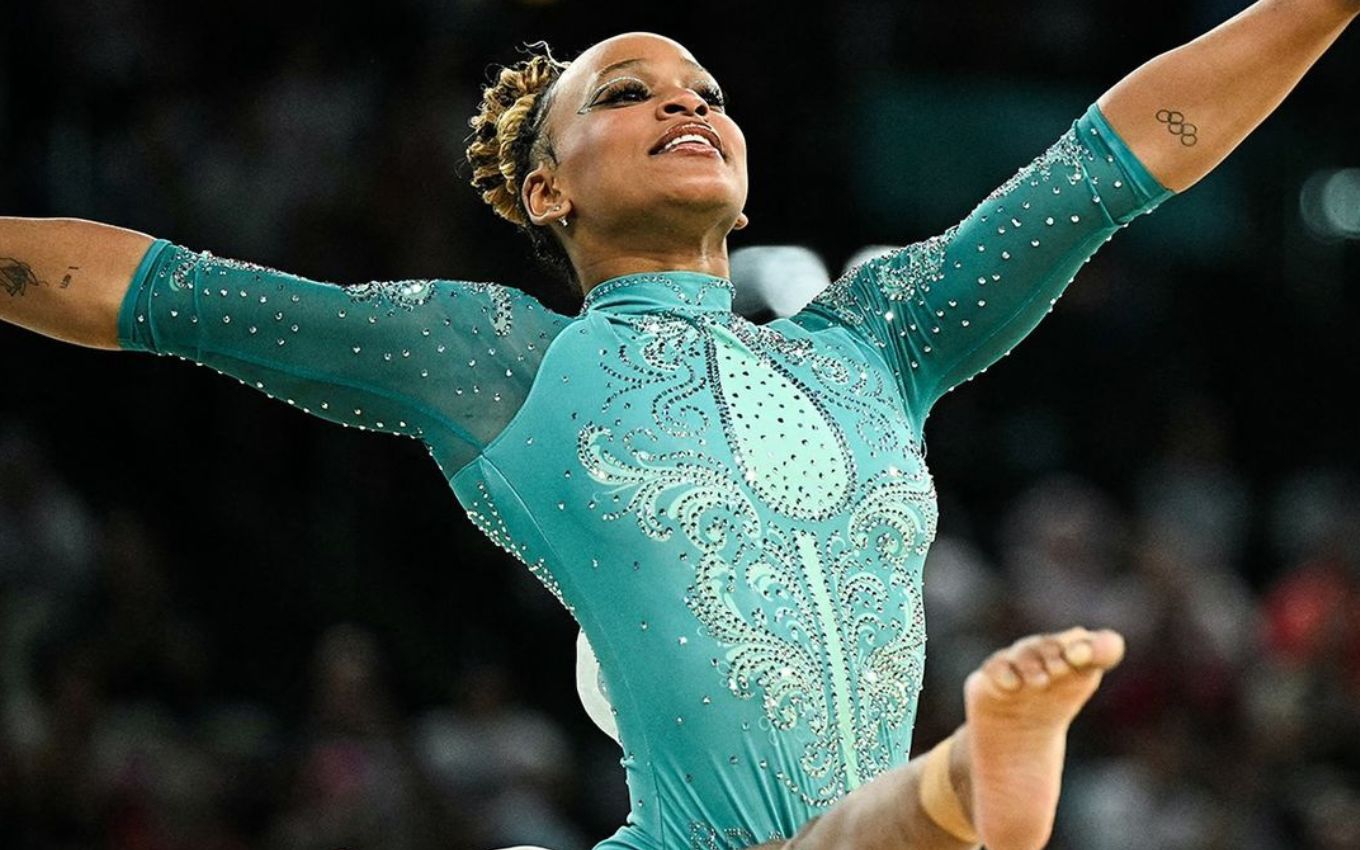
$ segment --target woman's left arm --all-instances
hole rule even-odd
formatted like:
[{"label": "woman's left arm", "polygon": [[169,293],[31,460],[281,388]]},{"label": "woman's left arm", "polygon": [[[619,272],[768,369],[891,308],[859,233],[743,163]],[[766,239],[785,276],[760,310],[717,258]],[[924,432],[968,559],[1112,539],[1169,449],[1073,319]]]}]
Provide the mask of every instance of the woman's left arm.
[{"label": "woman's left arm", "polygon": [[1197,39],[1148,61],[1100,97],[1097,102],[1106,119],[1146,168],[1163,185],[1178,193],[1193,185],[1220,164],[1286,97],[1308,70],[1360,13],[1360,0],[1261,0]]},{"label": "woman's left arm", "polygon": [[1119,230],[1206,175],[1265,118],[1360,11],[1360,0],[1261,0],[1246,11],[1193,42],[1147,62],[1100,98],[1047,150],[977,205],[962,221],[937,236],[885,252],[849,269],[792,319],[812,331],[837,325],[881,358],[896,380],[918,437],[937,399],[1004,357],[1040,323],[1085,263]]}]

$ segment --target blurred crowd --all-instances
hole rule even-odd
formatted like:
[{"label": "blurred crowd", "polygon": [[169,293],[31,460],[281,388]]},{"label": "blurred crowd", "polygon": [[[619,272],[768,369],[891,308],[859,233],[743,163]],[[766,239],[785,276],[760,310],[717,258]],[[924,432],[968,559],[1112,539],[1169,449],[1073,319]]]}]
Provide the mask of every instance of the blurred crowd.
[{"label": "blurred crowd", "polygon": [[[457,689],[466,699],[408,715],[399,709],[386,680],[386,649],[370,629],[342,622],[324,630],[311,649],[302,716],[291,723],[269,704],[249,699],[218,701],[208,696],[213,636],[180,605],[170,587],[177,565],[136,514],[121,510],[96,519],[82,498],[49,466],[44,445],[0,419],[0,758],[0,841],[6,848],[113,848],[234,850],[248,848],[485,848],[530,834],[564,849],[592,844],[560,803],[582,763],[576,746],[550,717],[517,704],[505,670],[487,663],[464,670]],[[597,786],[617,793],[592,803],[604,810],[618,807],[620,781]]]},{"label": "blurred crowd", "polygon": [[[574,625],[522,567],[476,535],[426,456],[405,440],[349,433],[177,362],[82,351],[3,326],[0,333],[0,805],[0,847],[17,850],[426,850],[489,850],[521,843],[584,850],[619,827],[628,807],[618,746],[588,723],[573,691]],[[1355,245],[1315,245],[1292,224],[1300,174],[1318,165],[1351,166],[1360,117],[1327,94],[1360,85],[1354,37],[1286,105],[1275,147],[1242,150],[1253,169],[1239,214],[1251,223],[1212,264],[1118,239],[1082,274],[1049,323],[980,381],[945,398],[925,430],[941,500],[941,531],[926,563],[929,662],[915,740],[921,753],[962,720],[962,680],[988,653],[1026,633],[1080,624],[1121,629],[1130,653],[1074,727],[1054,849],[1354,850],[1360,836],[1360,455],[1338,401],[1357,376]],[[719,74],[751,141],[752,239],[805,244],[838,258],[870,242],[926,237],[952,221],[865,221],[844,203],[808,203],[808,196],[848,184],[860,142],[849,129],[804,137],[787,127],[845,122],[844,96],[871,72],[984,77],[1017,87],[1083,78],[1095,94],[1138,63],[1230,17],[1244,2],[1150,0],[1136,16],[1076,0],[814,3],[795,17],[777,4],[688,3],[673,12],[606,3],[400,0],[310,7],[218,0],[196,3],[80,0],[7,4],[0,12],[0,213],[101,220],[326,281],[443,277],[516,283],[543,277],[525,263],[526,243],[477,199],[459,159],[487,66],[516,60],[513,44],[546,37],[562,57],[621,30],[649,29],[677,37]],[[533,292],[557,310],[576,309],[565,288],[546,284]],[[844,150],[821,148],[842,131]]]}]

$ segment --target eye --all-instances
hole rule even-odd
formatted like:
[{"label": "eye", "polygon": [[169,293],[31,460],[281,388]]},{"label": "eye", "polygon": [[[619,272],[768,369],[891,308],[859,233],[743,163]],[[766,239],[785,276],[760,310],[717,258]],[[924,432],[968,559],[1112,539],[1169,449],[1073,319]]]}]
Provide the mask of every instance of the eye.
[{"label": "eye", "polygon": [[[638,99],[644,98],[648,93],[647,87],[637,80],[624,80],[608,89],[601,97],[599,102],[604,103],[622,102],[626,100],[633,100],[635,95]],[[722,92],[716,85],[708,84],[699,85],[695,90],[703,95],[712,107],[725,110],[726,100]]]},{"label": "eye", "polygon": [[705,84],[695,90],[703,93],[710,104],[715,108],[724,109],[727,102],[723,93],[717,86]]},{"label": "eye", "polygon": [[602,95],[600,102],[610,103],[624,100],[627,97],[634,95],[641,97],[647,95],[647,88],[642,84],[634,80],[625,80],[613,86]]}]

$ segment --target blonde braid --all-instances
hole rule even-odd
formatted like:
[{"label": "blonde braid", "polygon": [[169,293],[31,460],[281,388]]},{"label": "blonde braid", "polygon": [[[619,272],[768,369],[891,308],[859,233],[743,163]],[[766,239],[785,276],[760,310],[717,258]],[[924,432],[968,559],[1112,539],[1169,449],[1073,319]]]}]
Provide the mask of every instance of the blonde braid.
[{"label": "blonde braid", "polygon": [[545,42],[540,41],[528,47],[542,46],[544,52],[510,67],[501,68],[494,83],[484,88],[479,113],[468,121],[473,130],[473,140],[467,147],[466,155],[473,169],[471,184],[499,216],[523,228],[533,229],[520,196],[523,178],[533,167],[545,107],[544,96],[551,85],[569,65],[553,58]]}]

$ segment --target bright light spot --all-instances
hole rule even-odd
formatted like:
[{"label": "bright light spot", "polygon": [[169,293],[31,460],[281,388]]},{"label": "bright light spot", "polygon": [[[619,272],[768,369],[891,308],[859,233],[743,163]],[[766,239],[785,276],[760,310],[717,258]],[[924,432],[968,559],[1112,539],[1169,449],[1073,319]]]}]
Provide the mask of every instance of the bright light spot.
[{"label": "bright light spot", "polygon": [[1360,167],[1316,172],[1305,181],[1300,193],[1300,214],[1305,224],[1313,235],[1325,241],[1341,239],[1360,239]]}]

